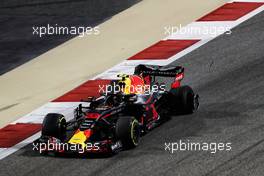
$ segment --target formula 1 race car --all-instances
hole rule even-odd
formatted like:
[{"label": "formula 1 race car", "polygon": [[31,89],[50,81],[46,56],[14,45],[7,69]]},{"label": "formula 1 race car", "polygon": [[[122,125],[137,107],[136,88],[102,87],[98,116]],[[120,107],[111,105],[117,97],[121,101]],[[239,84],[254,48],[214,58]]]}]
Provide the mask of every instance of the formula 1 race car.
[{"label": "formula 1 race car", "polygon": [[[118,75],[119,80],[112,81],[108,88],[106,93],[102,94],[99,98],[93,97],[88,97],[84,101],[89,103],[88,107],[81,104],[74,110],[74,118],[67,122],[62,114],[52,113],[47,114],[43,121],[42,134],[38,142],[43,144],[41,150],[47,152],[70,153],[109,153],[114,154],[121,150],[126,150],[136,147],[139,143],[140,137],[167,120],[171,116],[177,114],[189,114],[195,112],[199,106],[199,96],[193,92],[192,88],[188,86],[181,86],[181,81],[184,76],[184,68],[180,66],[172,67],[166,67],[151,65],[138,65],[135,70],[133,75]],[[170,90],[165,90],[165,85],[156,81],[156,77],[172,77],[173,80],[170,86]]]}]

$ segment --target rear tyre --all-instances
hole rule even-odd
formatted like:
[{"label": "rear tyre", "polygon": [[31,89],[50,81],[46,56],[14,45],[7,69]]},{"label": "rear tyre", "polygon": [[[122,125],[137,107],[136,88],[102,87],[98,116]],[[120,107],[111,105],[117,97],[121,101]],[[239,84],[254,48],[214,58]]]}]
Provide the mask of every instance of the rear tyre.
[{"label": "rear tyre", "polygon": [[171,108],[173,112],[177,112],[185,114],[189,114],[194,112],[198,109],[199,105],[199,99],[198,95],[195,95],[191,87],[187,86],[181,86],[181,87],[173,89],[170,90],[171,95],[172,95],[170,99],[170,103],[172,106]]},{"label": "rear tyre", "polygon": [[129,149],[134,148],[139,144],[140,134],[140,126],[138,121],[133,117],[121,117],[117,120],[116,127],[116,135],[117,139],[121,140],[122,144],[124,149]]},{"label": "rear tyre", "polygon": [[57,138],[61,140],[65,138],[66,134],[66,121],[63,115],[61,114],[54,113],[50,113],[46,115],[43,121],[42,128],[42,136],[46,136],[53,137]]}]

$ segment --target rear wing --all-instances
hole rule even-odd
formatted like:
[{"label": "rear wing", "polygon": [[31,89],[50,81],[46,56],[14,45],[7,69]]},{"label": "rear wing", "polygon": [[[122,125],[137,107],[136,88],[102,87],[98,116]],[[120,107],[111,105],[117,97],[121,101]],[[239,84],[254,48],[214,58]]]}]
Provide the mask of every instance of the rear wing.
[{"label": "rear wing", "polygon": [[156,65],[141,65],[143,64],[136,66],[134,73],[134,74],[138,75],[143,74],[144,78],[146,76],[153,76],[170,77],[178,77],[176,76],[180,74],[183,75],[184,71],[184,68],[180,66],[165,67]]}]

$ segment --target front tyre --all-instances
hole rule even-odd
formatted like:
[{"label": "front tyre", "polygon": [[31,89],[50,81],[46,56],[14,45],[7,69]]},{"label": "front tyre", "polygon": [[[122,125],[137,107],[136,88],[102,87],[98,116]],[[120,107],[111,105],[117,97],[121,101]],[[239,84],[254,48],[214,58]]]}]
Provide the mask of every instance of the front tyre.
[{"label": "front tyre", "polygon": [[59,139],[61,140],[65,137],[66,133],[66,121],[63,115],[61,114],[54,113],[50,113],[46,115],[43,121],[42,128],[42,136],[54,137]]},{"label": "front tyre", "polygon": [[117,139],[121,140],[123,148],[125,149],[129,149],[134,148],[139,144],[140,134],[140,126],[138,121],[133,117],[121,117],[117,120],[116,127],[116,135]]}]

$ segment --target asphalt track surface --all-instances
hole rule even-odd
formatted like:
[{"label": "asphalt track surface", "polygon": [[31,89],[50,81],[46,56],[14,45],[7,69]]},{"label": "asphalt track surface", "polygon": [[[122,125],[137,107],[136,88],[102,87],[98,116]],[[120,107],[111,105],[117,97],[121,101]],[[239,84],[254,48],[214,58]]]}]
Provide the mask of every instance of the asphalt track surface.
[{"label": "asphalt track surface", "polygon": [[24,0],[26,1],[13,0],[0,2],[0,75],[5,73],[59,45],[76,36],[77,35],[62,35],[42,36],[41,38],[37,35],[33,35],[33,31],[32,27],[43,26],[47,26],[48,23],[52,26],[58,25],[64,27],[84,27],[95,26],[110,18],[114,15],[130,7],[141,0],[123,0],[119,1],[113,0],[38,0]]},{"label": "asphalt track surface", "polygon": [[[134,150],[124,151],[113,157],[109,158],[67,158],[47,157],[41,156],[32,151],[32,146],[30,145],[22,149],[0,161],[0,175],[23,175],[27,176],[34,175],[47,175],[51,176],[70,175],[111,175],[115,176],[122,175],[216,175],[263,175],[264,150],[264,102],[263,98],[264,92],[264,35],[263,31],[264,25],[264,13],[261,13],[240,25],[234,29],[232,35],[224,35],[217,38],[175,62],[171,65],[183,65],[186,69],[186,74],[185,83],[191,85],[200,95],[201,106],[197,114],[174,117],[169,121],[151,132],[142,138],[140,146]],[[232,151],[219,151],[214,154],[204,151],[179,151],[172,154],[164,150],[164,142],[179,142],[179,140],[189,140],[193,142],[232,142]]]}]

